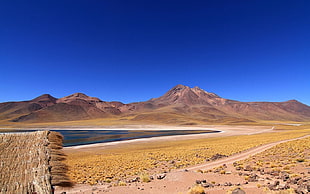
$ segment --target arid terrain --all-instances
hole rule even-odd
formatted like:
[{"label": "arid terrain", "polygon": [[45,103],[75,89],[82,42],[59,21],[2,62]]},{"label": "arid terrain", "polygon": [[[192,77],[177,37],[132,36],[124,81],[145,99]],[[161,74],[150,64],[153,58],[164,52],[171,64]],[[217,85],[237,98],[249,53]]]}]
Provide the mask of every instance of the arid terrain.
[{"label": "arid terrain", "polygon": [[[236,132],[225,136],[225,133],[213,134],[209,137],[205,136],[179,139],[175,137],[155,138],[148,140],[135,141],[112,144],[101,144],[68,148],[65,149],[68,159],[69,172],[71,179],[77,184],[71,189],[56,188],[57,193],[64,191],[68,193],[167,193],[187,193],[190,188],[198,184],[208,193],[225,193],[239,187],[248,193],[264,193],[274,191],[281,191],[292,192],[305,190],[309,184],[308,176],[309,160],[309,136],[310,132],[308,127],[290,127],[296,130],[270,130],[266,132],[266,128],[256,128],[253,134],[253,129],[244,127],[225,127],[233,132],[236,128]],[[294,155],[287,154],[288,150],[292,151]],[[303,136],[303,140],[294,139]],[[282,180],[284,176],[290,178]]]},{"label": "arid terrain", "polygon": [[65,148],[64,152],[67,156],[66,163],[70,179],[75,185],[71,188],[56,187],[56,192],[79,193],[193,193],[224,193],[239,189],[251,193],[276,192],[290,192],[305,193],[309,187],[309,153],[310,107],[295,100],[290,100],[283,102],[243,102],[226,99],[196,87],[192,88],[182,85],[177,85],[160,97],[151,99],[147,101],[125,104],[121,102],[107,102],[81,93],[77,93],[61,98],[56,98],[47,94],[28,101],[0,103],[0,130],[37,129],[80,129],[95,130],[101,129],[152,130],[180,130],[184,129],[213,130],[222,131],[219,133],[201,134],[177,136],[159,137],[71,147]]},{"label": "arid terrain", "polygon": [[148,125],[152,124],[159,125],[188,126],[218,124],[240,125],[241,124],[256,125],[272,121],[283,122],[310,122],[310,107],[295,100],[290,100],[283,102],[242,102],[223,98],[213,93],[208,92],[198,87],[191,88],[183,85],[177,85],[160,97],[151,99],[143,102],[137,102],[126,104],[114,101],[112,102],[103,101],[95,97],[90,97],[81,93],[77,93],[64,97],[58,99],[48,94],[45,94],[29,101],[11,102],[0,103],[0,126],[10,128],[40,127],[75,126],[102,126],[125,125]]}]

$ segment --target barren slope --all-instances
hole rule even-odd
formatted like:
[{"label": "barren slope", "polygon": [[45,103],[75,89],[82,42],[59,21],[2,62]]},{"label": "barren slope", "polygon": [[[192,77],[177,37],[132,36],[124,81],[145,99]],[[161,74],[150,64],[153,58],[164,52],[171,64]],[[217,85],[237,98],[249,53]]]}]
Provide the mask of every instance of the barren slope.
[{"label": "barren slope", "polygon": [[91,119],[107,119],[111,118],[123,124],[147,124],[151,123],[156,124],[189,125],[218,123],[222,124],[247,123],[251,123],[259,121],[294,121],[301,122],[310,121],[310,107],[295,100],[291,100],[283,102],[242,102],[223,98],[213,93],[208,92],[197,87],[192,88],[182,85],[177,85],[162,96],[157,98],[153,98],[147,101],[126,104],[119,102],[107,102],[95,97],[91,97],[81,93],[77,93],[58,99],[46,94],[29,101],[0,103],[0,122],[5,123],[8,125],[13,122],[17,123],[21,122],[34,123],[39,123],[90,120],[88,123],[92,123]]}]

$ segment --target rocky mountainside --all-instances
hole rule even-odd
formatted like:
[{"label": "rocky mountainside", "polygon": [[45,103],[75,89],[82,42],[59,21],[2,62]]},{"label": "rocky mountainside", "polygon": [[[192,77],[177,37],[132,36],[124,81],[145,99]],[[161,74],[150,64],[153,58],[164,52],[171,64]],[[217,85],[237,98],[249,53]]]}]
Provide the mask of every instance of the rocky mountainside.
[{"label": "rocky mountainside", "polygon": [[121,102],[107,102],[95,97],[91,97],[81,93],[77,93],[58,99],[48,94],[45,94],[29,101],[0,103],[0,120],[5,120],[11,122],[51,122],[81,120],[101,118],[118,117],[123,117],[130,116],[131,120],[145,122],[157,120],[166,123],[178,123],[181,117],[181,122],[186,123],[187,118],[207,122],[221,122],[225,121],[232,122],[254,122],[259,120],[290,121],[310,121],[310,107],[295,100],[291,100],[283,102],[242,102],[223,98],[213,93],[208,92],[198,87],[191,88],[183,85],[177,85],[171,89],[161,97],[151,99],[147,101],[125,104]]}]

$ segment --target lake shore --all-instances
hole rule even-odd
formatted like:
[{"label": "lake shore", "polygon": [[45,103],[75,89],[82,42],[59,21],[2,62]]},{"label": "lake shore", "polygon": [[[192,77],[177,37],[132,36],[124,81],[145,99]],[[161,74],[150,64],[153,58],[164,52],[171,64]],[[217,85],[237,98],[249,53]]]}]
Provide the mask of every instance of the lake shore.
[{"label": "lake shore", "polygon": [[[64,150],[69,151],[84,149],[101,149],[107,146],[115,146],[127,144],[131,144],[161,141],[172,141],[179,140],[198,139],[216,137],[221,137],[239,135],[251,135],[255,134],[268,132],[272,132],[274,128],[269,126],[235,126],[219,125],[215,126],[215,125],[188,127],[168,126],[156,125],[158,126],[152,125],[142,125],[140,126],[127,126],[123,128],[92,128],[74,128],[74,130],[134,130],[196,130],[217,131],[221,131],[214,133],[194,134],[184,135],[177,135],[157,137],[143,138],[128,140],[119,141],[103,143],[98,143],[86,145],[82,145],[65,147]],[[67,128],[67,130],[73,130],[73,128]],[[66,130],[65,128],[61,130]]]}]

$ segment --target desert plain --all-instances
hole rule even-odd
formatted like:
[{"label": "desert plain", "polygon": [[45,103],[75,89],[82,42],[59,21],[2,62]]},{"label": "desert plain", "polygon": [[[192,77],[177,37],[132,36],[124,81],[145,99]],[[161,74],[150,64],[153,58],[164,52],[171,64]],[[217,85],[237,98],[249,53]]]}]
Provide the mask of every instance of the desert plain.
[{"label": "desert plain", "polygon": [[45,94],[31,100],[25,101],[0,103],[0,126],[5,130],[32,129],[49,130],[53,129],[84,130],[98,130],[102,129],[113,130],[213,130],[221,132],[175,136],[165,136],[70,147],[66,147],[62,150],[66,156],[67,174],[73,184],[73,187],[55,187],[55,193],[157,193],[181,193],[185,194],[222,193],[308,193],[310,189],[309,172],[309,164],[310,107],[296,100],[290,100],[282,102],[242,102],[223,98],[213,93],[208,92],[198,87],[191,88],[183,85],[176,85],[162,96],[142,102],[135,102],[127,104],[115,101],[109,102],[80,93],[58,98]]},{"label": "desert plain", "polygon": [[210,125],[190,127],[145,126],[148,130],[171,128],[175,130],[184,129],[198,129],[219,130],[221,133],[200,134],[149,138],[134,140],[69,147],[63,148],[68,157],[66,163],[69,167],[69,176],[75,184],[72,188],[56,187],[56,193],[177,193],[231,193],[235,192],[258,193],[305,193],[309,187],[310,149],[310,131],[309,124],[298,125],[282,124],[252,126],[242,125]]}]

